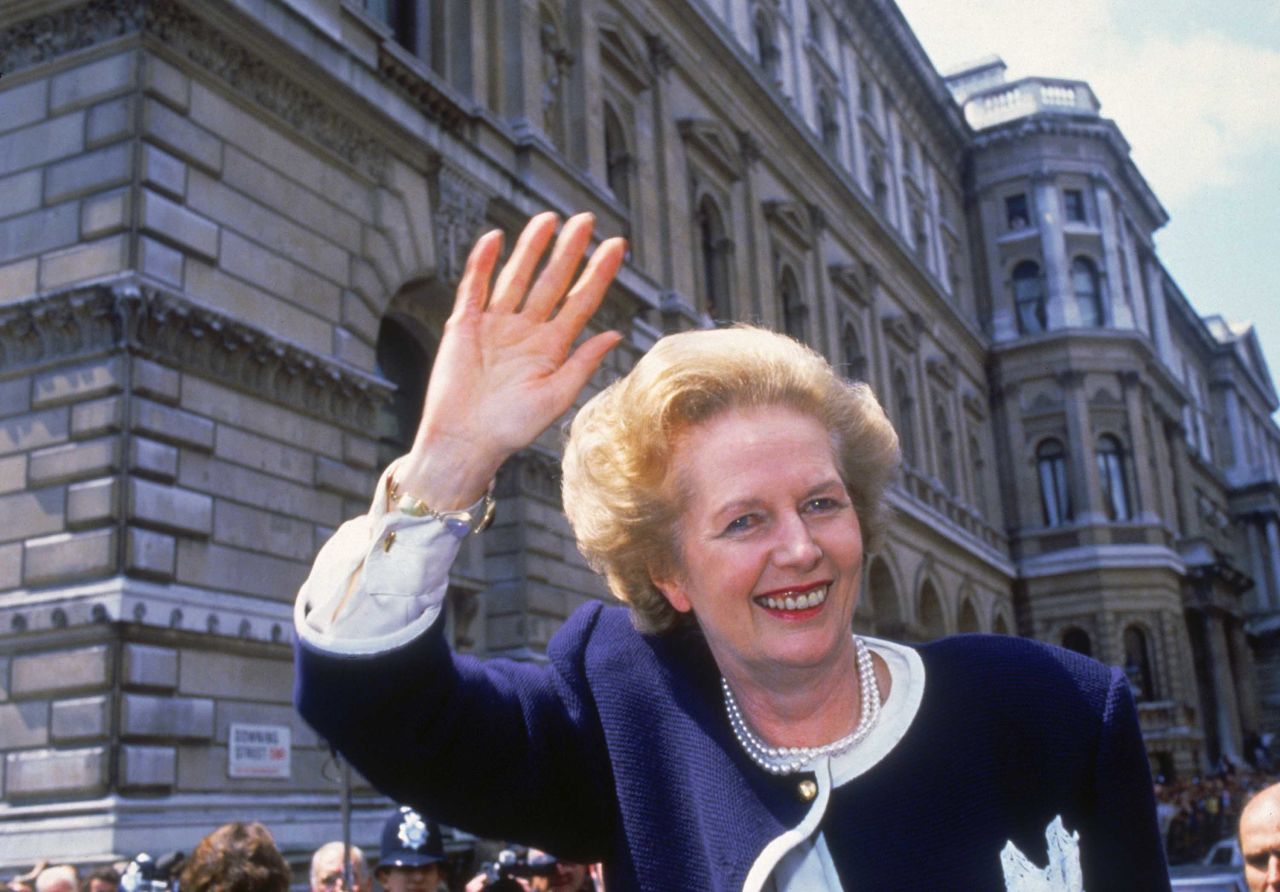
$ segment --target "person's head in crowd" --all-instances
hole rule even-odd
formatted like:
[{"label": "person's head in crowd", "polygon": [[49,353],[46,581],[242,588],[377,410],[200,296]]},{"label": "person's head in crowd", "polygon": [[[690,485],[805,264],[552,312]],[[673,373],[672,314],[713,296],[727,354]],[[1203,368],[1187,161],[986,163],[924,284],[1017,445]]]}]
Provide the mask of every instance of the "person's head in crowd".
[{"label": "person's head in crowd", "polygon": [[531,866],[541,861],[554,862],[555,872],[549,876],[533,876],[529,882],[532,892],[584,892],[592,888],[589,874],[590,870],[588,865],[558,859],[536,848],[529,848],[528,853],[528,862]]},{"label": "person's head in crowd", "polygon": [[84,892],[116,892],[120,884],[120,877],[115,868],[109,865],[104,865],[93,870],[86,878],[84,884]]},{"label": "person's head in crowd", "polygon": [[402,806],[390,815],[384,825],[381,842],[381,851],[376,873],[377,879],[386,892],[435,892],[442,879],[442,867],[445,860],[442,835],[438,825],[407,806]]},{"label": "person's head in crowd", "polygon": [[371,883],[364,855],[361,849],[355,845],[350,846],[350,854],[352,874],[352,887],[349,891],[345,886],[344,867],[344,845],[340,840],[323,844],[313,855],[310,868],[310,884],[311,892],[370,892]]},{"label": "person's head in crowd", "polygon": [[186,862],[181,875],[180,888],[185,892],[288,892],[291,878],[290,869],[278,849],[269,831],[260,823],[232,822],[216,829],[200,841]]},{"label": "person's head in crowd", "polygon": [[46,868],[35,879],[35,892],[79,892],[79,879],[77,871],[73,866],[64,864]]},{"label": "person's head in crowd", "polygon": [[1251,798],[1242,811],[1239,822],[1239,843],[1245,866],[1245,879],[1250,892],[1280,892],[1280,783],[1264,789]]}]

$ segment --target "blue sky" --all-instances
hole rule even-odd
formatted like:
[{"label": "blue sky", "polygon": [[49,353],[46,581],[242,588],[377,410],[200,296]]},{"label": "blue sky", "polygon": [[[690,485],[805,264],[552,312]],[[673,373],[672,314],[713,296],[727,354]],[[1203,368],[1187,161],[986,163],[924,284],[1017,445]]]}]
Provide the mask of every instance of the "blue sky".
[{"label": "blue sky", "polygon": [[1115,120],[1131,145],[1134,160],[1169,213],[1171,221],[1155,235],[1160,258],[1199,313],[1254,323],[1274,380],[1280,380],[1280,1],[1272,0],[907,0],[896,2],[940,71],[991,53],[1004,58],[1011,78],[1040,74],[1088,81],[1102,105],[1102,114]]}]

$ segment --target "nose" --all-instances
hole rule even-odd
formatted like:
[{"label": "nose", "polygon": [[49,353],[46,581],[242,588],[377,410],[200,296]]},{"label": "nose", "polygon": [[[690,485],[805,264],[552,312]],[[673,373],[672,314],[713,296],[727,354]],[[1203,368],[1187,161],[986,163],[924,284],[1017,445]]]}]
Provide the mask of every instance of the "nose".
[{"label": "nose", "polygon": [[780,522],[777,544],[775,548],[774,559],[779,566],[807,569],[814,567],[822,557],[822,552],[803,516],[797,513],[792,513],[783,516]]}]

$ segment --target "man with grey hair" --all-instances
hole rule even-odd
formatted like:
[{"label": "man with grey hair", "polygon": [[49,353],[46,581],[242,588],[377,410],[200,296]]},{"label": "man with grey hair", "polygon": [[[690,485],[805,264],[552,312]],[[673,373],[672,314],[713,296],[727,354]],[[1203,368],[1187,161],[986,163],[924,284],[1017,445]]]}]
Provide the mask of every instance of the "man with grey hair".
[{"label": "man with grey hair", "polygon": [[315,851],[311,862],[310,877],[311,892],[371,892],[371,880],[362,850],[356,846],[350,846],[352,889],[346,889],[344,877],[344,845],[340,840],[325,844]]},{"label": "man with grey hair", "polygon": [[79,892],[79,875],[73,866],[64,864],[46,868],[37,877],[35,883],[35,892]]}]

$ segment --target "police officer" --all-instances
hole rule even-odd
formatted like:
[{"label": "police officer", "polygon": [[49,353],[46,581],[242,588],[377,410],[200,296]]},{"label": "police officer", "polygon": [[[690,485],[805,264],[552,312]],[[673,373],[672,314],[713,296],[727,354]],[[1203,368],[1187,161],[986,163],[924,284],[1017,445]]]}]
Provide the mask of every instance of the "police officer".
[{"label": "police officer", "polygon": [[436,892],[443,879],[442,870],[445,859],[442,836],[439,826],[407,806],[401,806],[389,817],[384,825],[381,842],[381,853],[375,876],[385,892]]}]

